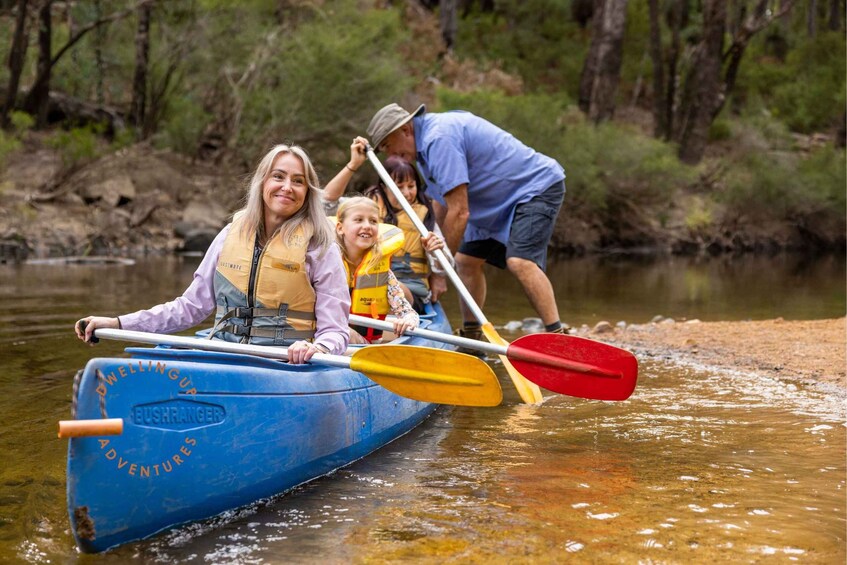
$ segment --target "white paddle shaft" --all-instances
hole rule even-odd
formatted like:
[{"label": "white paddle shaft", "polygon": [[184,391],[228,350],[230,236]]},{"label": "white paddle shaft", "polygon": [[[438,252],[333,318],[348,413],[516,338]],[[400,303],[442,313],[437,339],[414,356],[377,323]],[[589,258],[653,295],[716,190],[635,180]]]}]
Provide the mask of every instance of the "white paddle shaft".
[{"label": "white paddle shaft", "polygon": [[[435,331],[418,328],[413,330],[406,330],[404,334],[417,336],[466,348],[478,350],[498,355],[507,355],[508,350],[507,347],[487,342],[480,341]],[[394,325],[387,321],[378,320],[373,318],[351,314],[349,318],[351,324],[389,331],[393,331]]]},{"label": "white paddle shaft", "polygon": [[[369,145],[366,150],[369,160],[382,180],[397,200],[422,237],[428,237],[429,231],[421,221],[375,154]],[[436,249],[434,254],[442,268],[446,273],[466,304],[480,324],[485,325],[489,323],[486,317],[461,280],[444,253],[441,249]]]},{"label": "white paddle shaft", "polygon": [[[288,349],[283,347],[269,346],[235,343],[218,340],[212,340],[126,330],[101,328],[95,330],[94,334],[97,338],[148,344],[153,345],[165,345],[178,348],[191,349],[238,354],[245,354],[267,358],[288,360]],[[332,366],[346,368],[350,367],[350,358],[336,355],[315,353],[310,359],[311,362]]]}]

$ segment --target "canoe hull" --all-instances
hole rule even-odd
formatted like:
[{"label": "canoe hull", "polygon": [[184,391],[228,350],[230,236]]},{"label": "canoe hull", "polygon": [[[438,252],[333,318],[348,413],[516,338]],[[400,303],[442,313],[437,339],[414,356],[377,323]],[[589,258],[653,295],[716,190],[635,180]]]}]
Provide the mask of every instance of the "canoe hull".
[{"label": "canoe hull", "polygon": [[[69,519],[79,547],[86,552],[98,552],[134,540],[141,539],[178,524],[199,520],[282,492],[351,463],[411,430],[433,412],[435,405],[398,397],[355,371],[329,367],[289,365],[276,361],[240,355],[155,348],[129,348],[132,358],[92,359],[85,368],[78,392],[78,419],[123,418],[125,428],[120,436],[72,438],[69,443],[67,486]],[[449,332],[449,326],[440,309],[430,328]],[[405,343],[438,347],[444,345],[413,338]]]}]

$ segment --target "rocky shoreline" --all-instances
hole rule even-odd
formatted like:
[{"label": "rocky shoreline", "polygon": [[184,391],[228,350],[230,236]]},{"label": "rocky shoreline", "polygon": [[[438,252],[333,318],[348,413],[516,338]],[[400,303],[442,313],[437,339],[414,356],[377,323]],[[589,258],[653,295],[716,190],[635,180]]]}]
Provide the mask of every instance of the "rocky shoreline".
[{"label": "rocky shoreline", "polygon": [[[0,264],[49,257],[102,255],[141,256],[203,251],[241,203],[246,175],[222,165],[210,164],[141,144],[111,152],[93,162],[75,168],[62,161],[60,153],[33,139],[0,173]],[[632,234],[613,221],[611,226],[590,221],[567,209],[559,216],[551,242],[551,252],[568,255],[601,254],[714,255],[743,252],[815,251],[844,249],[844,234],[831,240],[807,237],[794,225],[715,225],[708,231],[691,232],[682,221],[671,221],[663,228],[645,224]],[[333,171],[320,171],[322,178],[330,178]],[[670,216],[684,214],[684,204]],[[640,210],[639,215],[649,217],[651,210]]]}]

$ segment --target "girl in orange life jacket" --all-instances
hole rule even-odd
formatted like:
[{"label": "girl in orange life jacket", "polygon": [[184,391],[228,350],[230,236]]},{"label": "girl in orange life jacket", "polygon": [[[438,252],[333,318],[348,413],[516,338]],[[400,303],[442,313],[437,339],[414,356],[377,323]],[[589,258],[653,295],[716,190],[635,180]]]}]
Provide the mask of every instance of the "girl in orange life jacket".
[{"label": "girl in orange life jacket", "polygon": [[[396,227],[384,226],[381,234],[377,203],[365,197],[354,197],[341,203],[337,212],[336,235],[343,258],[351,295],[351,313],[383,319],[390,313],[396,316],[394,331],[398,336],[408,329],[416,329],[420,318],[405,298],[397,280],[389,268],[390,252],[402,245],[403,235]],[[353,326],[350,332],[350,343],[366,343],[376,341],[382,337],[381,332],[370,328],[358,328]],[[384,241],[386,254],[382,254]]]}]

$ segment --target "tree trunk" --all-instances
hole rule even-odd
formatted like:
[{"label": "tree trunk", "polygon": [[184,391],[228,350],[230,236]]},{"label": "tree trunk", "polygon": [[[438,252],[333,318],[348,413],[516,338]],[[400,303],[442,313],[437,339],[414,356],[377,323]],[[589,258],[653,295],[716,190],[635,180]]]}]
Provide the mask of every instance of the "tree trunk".
[{"label": "tree trunk", "polygon": [[[103,105],[106,103],[105,96],[105,63],[103,57],[103,47],[106,42],[106,37],[105,28],[100,27],[96,30],[93,43],[96,73],[95,84],[95,100],[98,105]],[[101,0],[94,0],[94,9],[95,17],[99,20],[102,16],[102,11]]]},{"label": "tree trunk", "polygon": [[741,23],[732,38],[732,44],[723,58],[728,61],[725,74],[723,93],[719,100],[719,104],[714,108],[714,118],[719,113],[725,101],[733,91],[742,58],[747,46],[754,35],[791,10],[796,0],[784,0],[778,10],[774,13],[769,7],[769,0],[758,0],[752,11]]},{"label": "tree trunk", "polygon": [[452,52],[455,42],[457,31],[457,0],[441,0],[440,5],[440,12],[439,16],[441,33],[448,52]]},{"label": "tree trunk", "polygon": [[724,34],[726,26],[726,9],[725,0],[703,0],[703,28],[702,39],[697,49],[687,81],[687,88],[691,94],[684,109],[683,119],[681,124],[679,157],[685,163],[696,164],[703,158],[708,140],[708,134],[713,118],[716,105],[722,104],[722,95],[721,66]]},{"label": "tree trunk", "polygon": [[130,120],[136,127],[138,140],[145,138],[144,131],[147,85],[147,78],[149,59],[149,50],[150,42],[149,33],[152,4],[144,4],[138,8],[138,20],[135,41],[136,53],[132,97],[130,108]]},{"label": "tree trunk", "polygon": [[97,20],[81,28],[51,57],[51,6],[54,0],[45,0],[39,12],[39,57],[36,78],[25,100],[24,106],[28,111],[36,116],[36,123],[39,128],[47,124],[47,113],[51,72],[62,56],[89,32],[105,24],[121,19],[144,5],[154,0],[139,0],[134,7],[118,12]]},{"label": "tree trunk", "polygon": [[595,124],[610,119],[614,113],[616,92],[620,77],[620,70],[622,62],[622,49],[626,20],[626,10],[627,0],[596,0],[594,16],[593,35],[581,76],[579,95],[579,106]]},{"label": "tree trunk", "polygon": [[816,34],[816,26],[817,4],[817,0],[808,0],[807,9],[807,34],[809,38],[814,38]]},{"label": "tree trunk", "polygon": [[665,89],[665,84],[663,54],[661,42],[661,30],[659,14],[659,0],[649,0],[650,46],[650,54],[653,70],[653,101],[654,137],[659,138],[665,136],[668,130],[667,118],[663,96]]},{"label": "tree trunk", "polygon": [[674,135],[676,107],[677,88],[679,80],[678,72],[679,60],[682,47],[681,31],[683,27],[683,22],[687,20],[687,13],[685,0],[673,0],[669,14],[670,19],[669,23],[671,30],[671,46],[668,58],[668,66],[667,91],[664,102],[665,106],[664,110],[666,117],[666,129],[664,139],[670,141]]},{"label": "tree trunk", "polygon": [[841,13],[840,6],[841,0],[830,0],[829,9],[828,26],[831,31],[839,31],[841,28]]},{"label": "tree trunk", "polygon": [[24,105],[26,110],[35,116],[36,127],[44,127],[47,122],[48,101],[51,73],[51,66],[52,22],[51,11],[53,0],[44,0],[38,14],[39,27],[38,32],[38,42],[39,48],[36,79],[28,94]]},{"label": "tree trunk", "polygon": [[5,100],[0,113],[0,125],[6,129],[9,125],[9,116],[16,103],[21,74],[23,69],[28,42],[28,29],[26,25],[28,0],[18,0],[14,34],[8,60],[9,76]]}]

